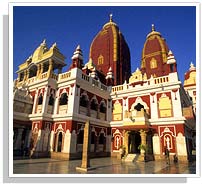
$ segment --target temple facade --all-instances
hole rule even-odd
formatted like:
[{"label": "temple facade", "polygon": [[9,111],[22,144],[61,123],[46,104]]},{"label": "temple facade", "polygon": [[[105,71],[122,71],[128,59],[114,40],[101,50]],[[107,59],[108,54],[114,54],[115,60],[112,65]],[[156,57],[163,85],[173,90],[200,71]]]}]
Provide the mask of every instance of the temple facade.
[{"label": "temple facade", "polygon": [[31,56],[20,65],[17,72],[18,76],[14,81],[13,92],[13,148],[14,156],[47,157],[62,159],[72,159],[81,158],[83,144],[84,124],[89,121],[91,134],[90,157],[120,156],[120,149],[124,152],[123,160],[132,158],[139,160],[153,160],[164,159],[165,149],[169,150],[171,156],[177,155],[179,160],[186,161],[191,158],[196,147],[195,143],[196,129],[196,69],[192,63],[190,69],[186,72],[184,86],[178,77],[177,62],[174,55],[167,45],[160,32],[156,31],[153,24],[151,32],[147,36],[143,46],[141,64],[137,64],[137,70],[131,74],[129,47],[117,25],[110,15],[110,21],[104,25],[102,29],[93,40],[90,47],[89,61],[84,64],[82,48],[78,45],[72,56],[72,63],[66,72],[62,69],[66,66],[65,57],[60,51],[56,43],[49,48],[45,40],[39,45]]}]

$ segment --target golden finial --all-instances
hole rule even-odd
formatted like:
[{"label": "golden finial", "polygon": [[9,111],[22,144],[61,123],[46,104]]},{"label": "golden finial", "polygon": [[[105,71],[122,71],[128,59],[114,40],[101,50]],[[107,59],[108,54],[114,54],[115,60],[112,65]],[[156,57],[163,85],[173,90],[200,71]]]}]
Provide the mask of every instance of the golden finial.
[{"label": "golden finial", "polygon": [[152,31],[155,31],[155,28],[153,23],[152,26]]},{"label": "golden finial", "polygon": [[111,12],[110,17],[110,22],[113,22],[112,18],[113,14]]}]

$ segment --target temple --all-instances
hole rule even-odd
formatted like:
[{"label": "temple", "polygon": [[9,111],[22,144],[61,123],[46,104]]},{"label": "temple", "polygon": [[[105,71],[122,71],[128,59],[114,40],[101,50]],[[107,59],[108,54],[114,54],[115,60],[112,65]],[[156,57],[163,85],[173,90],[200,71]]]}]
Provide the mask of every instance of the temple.
[{"label": "temple", "polygon": [[72,63],[66,70],[65,56],[61,53],[56,43],[49,47],[45,40],[36,48],[32,55],[21,64],[17,72],[18,76],[14,81],[13,92],[13,157],[22,155],[36,158],[43,157],[48,157],[67,160],[81,158],[83,146],[84,124],[89,120],[91,134],[90,157],[118,156],[122,148],[125,152],[123,159],[128,162],[135,159],[140,161],[164,159],[165,147],[169,150],[171,156],[177,155],[179,160],[188,161],[193,157],[196,146],[196,69],[192,63],[185,75],[184,84],[179,80],[176,60],[174,54],[169,48],[160,32],[156,31],[154,25],[146,37],[143,46],[141,63],[136,63],[136,70],[131,74],[130,52],[126,40],[110,14],[110,19],[97,34],[91,43],[88,63],[83,61],[83,53],[79,44],[72,56]]}]

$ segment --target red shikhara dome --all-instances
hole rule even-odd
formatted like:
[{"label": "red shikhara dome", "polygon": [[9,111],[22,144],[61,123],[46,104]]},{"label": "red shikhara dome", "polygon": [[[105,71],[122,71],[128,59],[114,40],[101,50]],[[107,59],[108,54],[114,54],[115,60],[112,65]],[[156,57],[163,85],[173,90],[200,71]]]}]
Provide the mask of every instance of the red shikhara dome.
[{"label": "red shikhara dome", "polygon": [[97,69],[104,73],[105,77],[106,76],[110,67],[111,67],[114,77],[114,84],[116,85],[121,84],[126,80],[128,80],[131,74],[130,57],[130,53],[129,48],[125,40],[116,23],[114,23],[112,19],[112,15],[110,15],[110,21],[104,25],[101,31],[96,35],[91,44],[89,56],[92,60],[95,65],[96,65]]},{"label": "red shikhara dome", "polygon": [[[143,48],[142,53],[141,69],[142,73],[146,73],[148,79],[149,77],[150,79],[151,75],[154,77],[158,77],[167,75],[171,72],[177,71],[176,70],[176,62],[172,53],[169,49],[164,38],[163,38],[159,32],[155,31],[154,25],[152,25],[152,31],[148,34]],[[169,56],[174,59],[168,60],[168,58]]]}]

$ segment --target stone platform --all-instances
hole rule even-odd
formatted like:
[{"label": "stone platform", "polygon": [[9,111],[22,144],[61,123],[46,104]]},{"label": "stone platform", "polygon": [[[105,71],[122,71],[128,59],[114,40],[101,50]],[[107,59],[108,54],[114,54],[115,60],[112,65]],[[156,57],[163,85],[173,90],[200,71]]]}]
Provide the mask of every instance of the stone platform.
[{"label": "stone platform", "polygon": [[99,158],[91,159],[91,167],[95,168],[86,172],[80,172],[76,171],[76,167],[81,167],[81,160],[69,160],[71,161],[63,160],[57,160],[48,158],[34,159],[22,159],[14,160],[13,166],[13,170],[14,174],[135,174],[162,174],[166,174],[167,177],[169,173],[170,174],[196,174],[196,161],[185,163],[182,162],[175,164],[172,161],[170,165],[166,165],[166,161],[160,161],[138,162],[122,162],[121,160],[117,160],[117,158],[111,158]]}]

